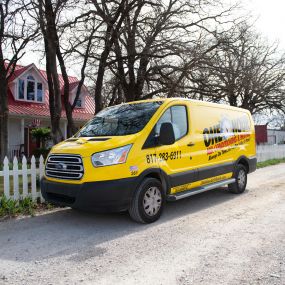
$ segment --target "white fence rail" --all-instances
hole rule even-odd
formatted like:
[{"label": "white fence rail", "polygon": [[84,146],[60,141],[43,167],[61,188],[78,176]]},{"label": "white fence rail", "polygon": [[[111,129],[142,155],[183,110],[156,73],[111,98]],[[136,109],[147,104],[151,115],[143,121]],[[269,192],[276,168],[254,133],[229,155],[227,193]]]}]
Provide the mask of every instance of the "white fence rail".
[{"label": "white fence rail", "polygon": [[[31,197],[34,202],[39,198],[43,202],[43,198],[41,195],[39,182],[44,173],[44,160],[42,155],[39,160],[38,167],[36,167],[36,160],[34,156],[31,159],[31,163],[28,165],[26,157],[23,157],[20,166],[16,157],[14,157],[13,162],[13,166],[11,170],[9,160],[7,157],[5,158],[2,171],[0,171],[0,198],[4,195],[8,198],[15,200],[18,200],[27,197]],[[285,145],[262,145],[257,147],[257,161],[260,162],[265,161],[270,159],[281,158],[285,158]]]},{"label": "white fence rail", "polygon": [[41,196],[39,182],[44,173],[44,160],[42,155],[39,160],[38,169],[36,166],[36,160],[34,156],[32,156],[30,165],[28,166],[27,160],[24,155],[21,162],[21,165],[19,165],[17,157],[14,157],[13,162],[13,166],[10,171],[10,167],[9,158],[5,157],[3,165],[3,169],[0,173],[1,184],[0,187],[0,197],[4,195],[7,199],[17,200],[28,197],[31,197],[34,202],[39,198],[43,202],[43,197]]},{"label": "white fence rail", "polygon": [[271,159],[276,159],[285,158],[285,145],[259,145],[256,150],[257,154],[257,160],[258,162],[262,162]]}]

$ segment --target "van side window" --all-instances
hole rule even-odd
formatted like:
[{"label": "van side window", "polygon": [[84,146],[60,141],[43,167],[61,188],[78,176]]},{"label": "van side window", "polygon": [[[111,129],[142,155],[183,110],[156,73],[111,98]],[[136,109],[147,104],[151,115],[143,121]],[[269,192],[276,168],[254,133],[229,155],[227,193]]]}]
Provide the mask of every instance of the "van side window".
[{"label": "van side window", "polygon": [[156,125],[156,132],[155,130],[156,135],[158,135],[162,123],[167,122],[171,122],[173,126],[175,137],[176,141],[177,140],[186,135],[188,128],[186,107],[184,106],[172,106],[165,112],[159,120]]},{"label": "van side window", "polygon": [[169,110],[168,108],[160,118],[157,123],[155,127],[155,134],[158,135],[160,130],[161,124],[167,122],[168,122],[172,123],[171,114],[171,110],[169,107]]},{"label": "van side window", "polygon": [[187,116],[186,107],[184,106],[174,106],[172,107],[171,108],[172,118],[172,122],[174,129],[175,136],[176,140],[186,135],[188,128],[187,120]]}]

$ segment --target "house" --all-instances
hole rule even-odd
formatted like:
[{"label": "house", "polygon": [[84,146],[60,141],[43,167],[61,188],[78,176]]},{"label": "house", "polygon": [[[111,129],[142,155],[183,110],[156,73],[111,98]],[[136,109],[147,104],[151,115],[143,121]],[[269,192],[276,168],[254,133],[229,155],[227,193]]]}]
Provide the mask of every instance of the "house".
[{"label": "house", "polygon": [[256,143],[259,144],[285,144],[285,131],[283,130],[269,129],[268,130],[267,125],[257,125],[255,126],[256,138]]},{"label": "house", "polygon": [[[50,127],[49,95],[46,72],[37,68],[33,63],[27,66],[16,66],[15,70],[8,83],[8,105],[9,111],[8,134],[9,156],[18,156],[23,153],[28,157],[32,155],[36,147],[36,143],[31,134],[31,130],[36,127]],[[78,128],[82,127],[87,121],[93,117],[95,107],[94,100],[90,95],[85,86],[83,86],[79,99],[73,113],[75,124]],[[76,93],[78,85],[78,78],[69,76],[70,88],[70,102],[73,103]],[[67,121],[65,112],[63,108],[60,126],[65,139],[67,136]],[[60,87],[63,95],[63,78],[59,74]]]}]

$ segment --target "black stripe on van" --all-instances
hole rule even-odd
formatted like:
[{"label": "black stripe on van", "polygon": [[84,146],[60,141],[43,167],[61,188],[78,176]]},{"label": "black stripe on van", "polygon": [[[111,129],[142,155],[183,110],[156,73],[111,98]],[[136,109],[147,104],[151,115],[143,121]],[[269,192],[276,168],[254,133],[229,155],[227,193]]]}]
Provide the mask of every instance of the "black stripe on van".
[{"label": "black stripe on van", "polygon": [[225,163],[213,166],[205,167],[197,169],[184,172],[177,173],[172,175],[170,175],[170,178],[171,188],[174,187],[181,185],[198,181],[216,176],[232,172],[234,171],[235,162],[229,162],[231,163]]},{"label": "black stripe on van", "polygon": [[231,172],[235,171],[234,170],[235,163],[231,162],[227,163],[226,163],[213,166],[205,167],[199,169],[198,174],[198,180],[201,180],[216,176],[224,174]]}]

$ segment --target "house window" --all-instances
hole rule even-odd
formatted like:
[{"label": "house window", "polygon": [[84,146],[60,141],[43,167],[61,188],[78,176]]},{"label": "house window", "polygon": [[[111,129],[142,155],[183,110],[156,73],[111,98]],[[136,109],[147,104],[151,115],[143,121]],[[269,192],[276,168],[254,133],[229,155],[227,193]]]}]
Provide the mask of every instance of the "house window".
[{"label": "house window", "polygon": [[31,75],[27,75],[26,79],[19,79],[18,82],[18,99],[21,100],[39,102],[43,102],[44,96],[43,88],[43,84],[41,82],[37,82],[35,78]]},{"label": "house window", "polygon": [[34,101],[35,99],[35,81],[33,77],[31,76],[30,75],[27,79],[27,100]]},{"label": "house window", "polygon": [[24,99],[24,92],[25,94],[24,90],[25,86],[25,81],[20,79],[19,78],[18,87],[18,98],[20,99]]},{"label": "house window", "polygon": [[76,102],[76,105],[74,105],[78,108],[81,108],[82,106],[82,99],[83,98],[79,97]]},{"label": "house window", "polygon": [[43,88],[42,83],[37,83],[37,101],[42,102],[43,100]]}]

